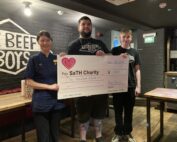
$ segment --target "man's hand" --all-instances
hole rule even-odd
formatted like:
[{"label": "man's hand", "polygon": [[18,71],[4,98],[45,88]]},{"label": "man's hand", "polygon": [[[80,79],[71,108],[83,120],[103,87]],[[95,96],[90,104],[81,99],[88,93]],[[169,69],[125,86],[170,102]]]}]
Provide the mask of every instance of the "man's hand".
[{"label": "man's hand", "polygon": [[96,52],[96,56],[104,56],[106,54],[101,50],[99,50]]},{"label": "man's hand", "polygon": [[126,59],[127,57],[128,59],[128,54],[126,53],[121,53],[120,55],[121,57]]},{"label": "man's hand", "polygon": [[64,52],[62,52],[58,55],[61,57],[65,56],[66,55],[68,54]]}]

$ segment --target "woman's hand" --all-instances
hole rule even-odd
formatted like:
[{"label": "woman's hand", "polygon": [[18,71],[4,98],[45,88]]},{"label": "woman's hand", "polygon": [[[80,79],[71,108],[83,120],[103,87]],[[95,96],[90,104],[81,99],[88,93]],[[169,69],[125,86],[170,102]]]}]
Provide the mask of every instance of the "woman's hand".
[{"label": "woman's hand", "polygon": [[54,84],[49,85],[49,89],[48,87],[49,90],[58,91],[59,89],[58,83],[57,85],[56,83]]}]

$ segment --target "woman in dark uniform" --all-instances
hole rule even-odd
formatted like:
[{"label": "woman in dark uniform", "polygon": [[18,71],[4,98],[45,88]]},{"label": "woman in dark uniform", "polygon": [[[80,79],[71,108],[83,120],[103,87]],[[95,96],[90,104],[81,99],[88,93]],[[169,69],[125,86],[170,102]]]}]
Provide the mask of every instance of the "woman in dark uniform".
[{"label": "woman in dark uniform", "polygon": [[52,47],[52,39],[50,35],[47,31],[40,31],[37,36],[37,41],[41,49],[41,52],[31,57],[29,60],[25,74],[26,81],[27,85],[33,88],[34,90],[32,100],[32,107],[34,118],[35,126],[36,126],[38,142],[58,142],[59,116],[59,110],[63,108],[64,104],[61,102],[57,100],[57,92],[59,88],[57,84],[57,70],[56,59],[56,55],[52,54],[50,51]]}]

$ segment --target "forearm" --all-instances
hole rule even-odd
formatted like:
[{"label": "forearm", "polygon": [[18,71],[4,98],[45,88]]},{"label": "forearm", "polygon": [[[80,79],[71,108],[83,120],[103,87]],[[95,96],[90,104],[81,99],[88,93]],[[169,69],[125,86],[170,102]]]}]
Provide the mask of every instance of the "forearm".
[{"label": "forearm", "polygon": [[34,89],[45,90],[50,90],[50,85],[42,83],[39,83],[31,79],[27,79],[26,82],[26,84]]},{"label": "forearm", "polygon": [[141,72],[139,68],[137,71],[136,69],[136,87],[142,88],[141,87]]}]

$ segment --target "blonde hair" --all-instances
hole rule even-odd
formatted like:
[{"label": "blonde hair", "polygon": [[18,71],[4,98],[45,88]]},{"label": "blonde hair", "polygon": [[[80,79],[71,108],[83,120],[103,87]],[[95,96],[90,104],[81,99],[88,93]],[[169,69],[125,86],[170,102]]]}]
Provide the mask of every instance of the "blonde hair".
[{"label": "blonde hair", "polygon": [[121,29],[120,33],[130,33],[132,36],[132,30],[130,29]]}]

